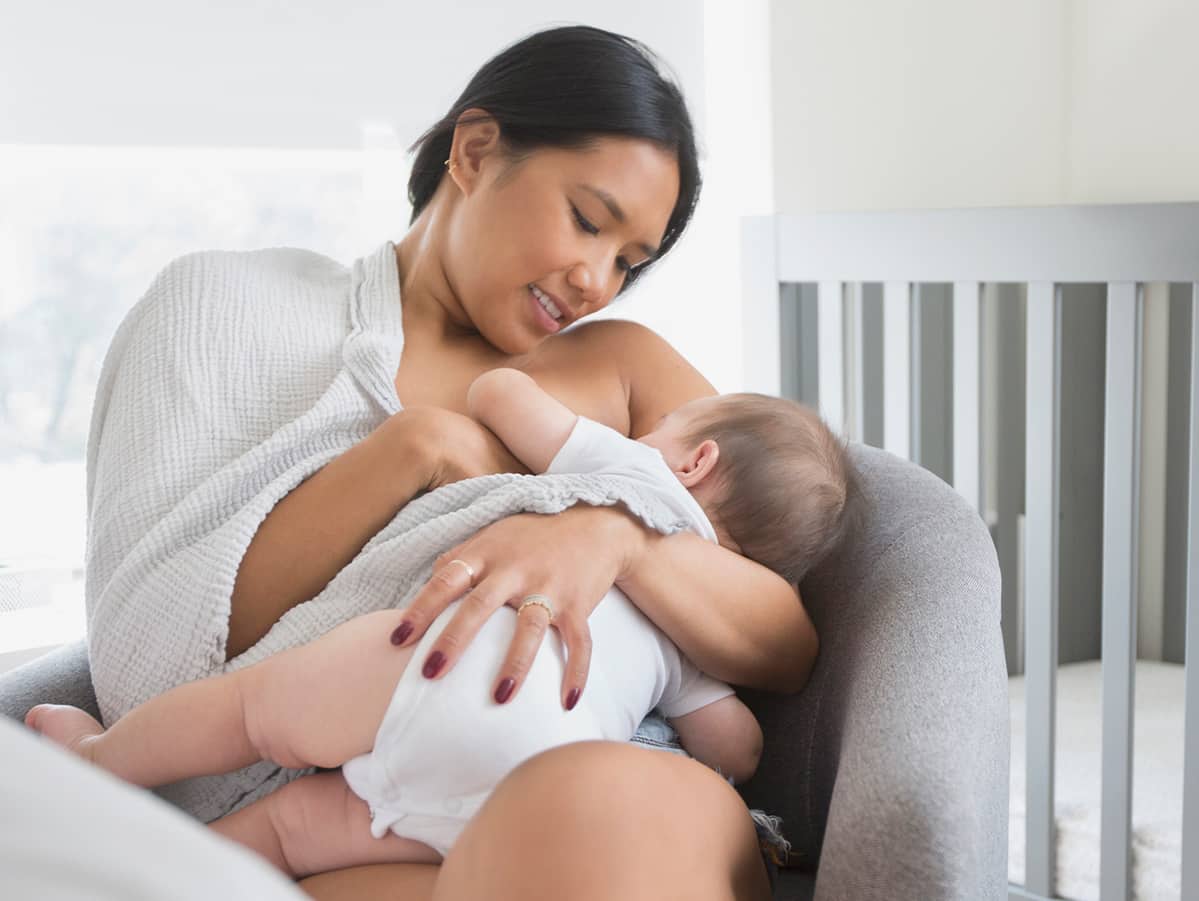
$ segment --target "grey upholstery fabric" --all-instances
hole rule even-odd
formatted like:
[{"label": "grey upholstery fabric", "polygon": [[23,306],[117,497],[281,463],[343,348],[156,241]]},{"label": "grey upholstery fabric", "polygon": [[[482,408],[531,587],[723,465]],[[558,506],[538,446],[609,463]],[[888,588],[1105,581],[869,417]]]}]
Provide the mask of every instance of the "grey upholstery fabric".
[{"label": "grey upholstery fabric", "polygon": [[23,721],[27,710],[40,703],[69,704],[86,710],[96,718],[100,716],[89,673],[87,648],[83,640],[52,651],[0,676],[0,715]]},{"label": "grey upholstery fabric", "polygon": [[839,555],[823,562],[800,587],[822,643],[809,686],[793,698],[748,691],[739,692],[760,718],[766,738],[762,764],[754,779],[740,787],[748,804],[782,816],[796,866],[816,871],[814,896],[806,894],[801,879],[781,884],[779,898],[852,899],[997,899],[1006,898],[1009,729],[1006,670],[1000,627],[1000,576],[993,544],[981,519],[955,491],[927,471],[877,449],[855,444],[850,451],[860,473],[865,509],[860,532]]},{"label": "grey upholstery fabric", "polygon": [[[758,775],[740,788],[748,804],[782,816],[797,869],[784,870],[774,893],[777,901],[869,899],[1000,899],[1006,897],[1009,728],[1006,673],[1000,628],[999,572],[990,536],[975,512],[948,486],[923,469],[877,449],[855,444],[850,451],[859,470],[866,509],[861,530],[844,552],[820,565],[800,587],[821,639],[820,655],[807,688],[794,697],[740,691],[762,722],[767,741]],[[70,646],[0,677],[0,713],[20,718],[32,704],[48,700],[95,708],[83,645]]]}]

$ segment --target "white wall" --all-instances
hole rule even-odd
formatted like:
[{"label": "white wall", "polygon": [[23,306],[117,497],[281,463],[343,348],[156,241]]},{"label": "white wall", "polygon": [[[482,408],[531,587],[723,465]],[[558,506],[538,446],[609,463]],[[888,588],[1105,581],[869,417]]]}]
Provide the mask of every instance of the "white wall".
[{"label": "white wall", "polygon": [[[1199,55],[1199,3],[1187,0],[847,0],[773,0],[771,41],[776,209],[791,212],[807,211],[1185,201],[1199,200]],[[1162,645],[1162,563],[1165,504],[1165,381],[1168,347],[1161,285],[1147,290],[1142,448],[1140,608],[1142,657],[1159,657]]]},{"label": "white wall", "polygon": [[1199,117],[1195,113],[1199,66],[1194,40],[1199,31],[1199,4],[1184,0],[910,0],[904,2],[777,0],[772,3],[776,204],[781,211],[879,209],[1183,200],[1199,200]]},{"label": "white wall", "polygon": [[58,0],[52,3],[5,3],[0,41],[0,142],[358,148],[361,121],[386,121],[408,142],[443,113],[481,62],[506,45],[546,25],[583,22],[628,33],[647,42],[667,58],[691,93],[702,91],[702,23],[693,3],[675,0],[648,5],[630,0],[613,0],[602,5],[544,0],[499,4],[480,2],[416,3],[399,0],[342,3],[331,0],[216,0],[204,3],[163,3],[156,0]]},{"label": "white wall", "polygon": [[[746,197],[760,209],[771,204],[767,44],[768,0],[754,0],[740,13],[719,2],[614,0],[601,5],[557,0],[521,0],[515,3],[341,3],[336,0],[253,0],[182,5],[145,0],[63,0],[52,4],[5,4],[0,40],[0,144],[145,145],[235,147],[360,148],[365,124],[372,124],[371,145],[383,149],[406,146],[445,111],[478,65],[505,45],[545,25],[583,22],[629,34],[652,47],[678,75],[702,138],[706,188],[693,228],[669,259],[611,313],[638,320],[660,331],[723,391],[739,388],[741,377],[736,221]],[[379,241],[402,236],[408,213],[402,194],[404,178],[376,173],[379,190],[394,199],[370,215]],[[752,119],[759,132],[752,136],[752,174],[738,165],[744,124]],[[756,104],[744,105],[740,86],[757,78]],[[707,68],[719,72],[718,89],[709,97]],[[721,117],[737,123],[738,130],[718,124]]]},{"label": "white wall", "polygon": [[736,4],[715,0],[704,0],[703,7],[703,93],[692,112],[699,113],[704,186],[699,207],[687,235],[660,270],[650,273],[644,285],[605,314],[638,320],[663,333],[722,391],[742,390],[745,383],[742,346],[740,217],[772,213],[774,191],[772,157],[769,52],[770,0],[745,0]]}]

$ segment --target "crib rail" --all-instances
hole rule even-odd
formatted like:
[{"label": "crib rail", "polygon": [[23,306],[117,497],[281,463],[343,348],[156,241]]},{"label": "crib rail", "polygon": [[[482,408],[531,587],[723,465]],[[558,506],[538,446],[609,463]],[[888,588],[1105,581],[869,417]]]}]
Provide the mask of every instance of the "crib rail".
[{"label": "crib rail", "polygon": [[1144,283],[1189,283],[1193,300],[1188,495],[1182,898],[1199,898],[1199,664],[1199,563],[1199,203],[874,213],[784,215],[746,219],[742,233],[746,389],[779,394],[782,386],[780,285],[815,285],[818,348],[816,368],[820,409],[833,426],[861,439],[863,333],[860,285],[882,282],[883,447],[914,459],[921,413],[912,373],[922,353],[913,313],[919,309],[918,283],[951,283],[953,308],[952,451],[954,486],[977,508],[981,506],[980,375],[980,302],[983,283],[1019,283],[1027,286],[1024,586],[1027,713],[1026,873],[1024,886],[1010,886],[1011,899],[1053,898],[1055,705],[1058,656],[1058,511],[1060,487],[1062,288],[1066,283],[1106,284],[1107,308],[1103,487],[1101,900],[1121,901],[1130,897],[1133,701],[1136,649],[1137,525],[1140,430],[1140,353]]}]

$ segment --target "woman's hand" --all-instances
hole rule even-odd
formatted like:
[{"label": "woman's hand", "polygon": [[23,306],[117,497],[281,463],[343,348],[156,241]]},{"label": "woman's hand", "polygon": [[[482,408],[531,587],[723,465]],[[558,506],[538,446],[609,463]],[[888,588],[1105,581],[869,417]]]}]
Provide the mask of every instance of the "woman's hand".
[{"label": "woman's hand", "polygon": [[408,407],[393,416],[379,428],[401,465],[421,467],[422,481],[427,491],[461,480],[496,473],[529,473],[527,469],[492,432],[472,418],[453,411],[431,406]]},{"label": "woman's hand", "polygon": [[405,619],[393,634],[393,642],[402,645],[418,642],[432,622],[455,600],[464,600],[422,663],[424,676],[431,679],[451,669],[487,619],[504,604],[518,609],[527,596],[544,594],[553,610],[553,621],[544,607],[532,603],[519,614],[516,634],[495,683],[494,698],[503,704],[519,690],[531,667],[549,625],[557,628],[566,647],[567,669],[561,689],[563,707],[573,709],[586,684],[591,656],[591,638],[587,620],[594,608],[635,558],[644,541],[643,527],[622,509],[578,505],[557,515],[517,514],[495,522],[438,558],[432,577],[407,608]]}]

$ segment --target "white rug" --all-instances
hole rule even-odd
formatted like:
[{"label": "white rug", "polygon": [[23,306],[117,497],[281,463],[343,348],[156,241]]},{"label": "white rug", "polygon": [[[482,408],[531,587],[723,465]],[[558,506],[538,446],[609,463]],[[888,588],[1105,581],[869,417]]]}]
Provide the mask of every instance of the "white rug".
[{"label": "white rug", "polygon": [[[1132,901],[1180,901],[1180,860],[1183,729],[1184,667],[1179,665],[1138,660],[1136,666],[1134,719]],[[1101,768],[1101,673],[1099,660],[1060,666],[1057,679],[1055,778],[1057,839],[1056,896],[1077,901],[1097,901],[1099,894]],[[1009,679],[1012,754],[1009,832],[1009,881],[1020,886],[1024,883],[1025,858],[1026,717],[1024,676]]]}]

